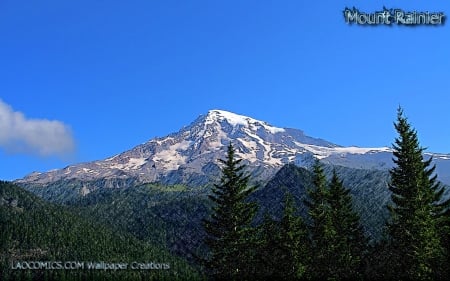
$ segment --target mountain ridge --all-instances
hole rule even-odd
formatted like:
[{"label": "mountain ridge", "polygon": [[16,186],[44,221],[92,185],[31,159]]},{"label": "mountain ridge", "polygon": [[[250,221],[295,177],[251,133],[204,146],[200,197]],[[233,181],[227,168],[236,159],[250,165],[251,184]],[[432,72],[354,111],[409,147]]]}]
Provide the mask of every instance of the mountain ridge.
[{"label": "mountain ridge", "polygon": [[[64,168],[41,173],[34,172],[14,182],[21,184],[28,184],[47,185],[55,181],[75,179],[83,181],[92,181],[100,179],[136,179],[137,183],[161,182],[175,184],[202,185],[206,184],[220,172],[217,159],[223,158],[224,148],[231,142],[235,147],[237,157],[242,158],[252,172],[256,172],[260,180],[268,181],[283,165],[293,163],[299,166],[308,166],[315,157],[326,163],[348,167],[368,169],[387,169],[392,166],[392,149],[388,147],[363,148],[354,146],[348,147],[341,146],[325,140],[308,136],[302,131],[298,129],[276,127],[264,121],[222,110],[209,110],[206,115],[201,115],[190,124],[175,132],[163,137],[154,138],[131,149],[105,159],[71,165]],[[448,173],[442,178],[450,184],[450,154],[440,154],[426,153],[435,157],[435,162],[445,163],[444,169]],[[438,174],[443,171],[438,164]]]}]

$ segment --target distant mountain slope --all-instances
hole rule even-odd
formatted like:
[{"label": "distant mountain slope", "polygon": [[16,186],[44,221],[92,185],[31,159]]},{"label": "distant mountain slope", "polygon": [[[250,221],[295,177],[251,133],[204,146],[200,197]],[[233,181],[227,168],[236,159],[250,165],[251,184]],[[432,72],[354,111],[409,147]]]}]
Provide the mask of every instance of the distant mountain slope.
[{"label": "distant mountain slope", "polygon": [[[0,274],[1,280],[17,280],[31,278],[57,280],[68,277],[91,280],[96,277],[120,280],[141,280],[141,278],[156,280],[178,276],[185,279],[198,278],[197,273],[182,260],[171,255],[161,246],[153,245],[139,240],[130,235],[105,226],[89,218],[81,218],[61,207],[49,203],[13,184],[6,182],[0,182]],[[20,262],[21,261],[69,261],[92,262],[133,262],[146,263],[155,262],[166,263],[170,265],[170,269],[164,270],[143,271],[139,270],[123,271],[101,271],[77,270],[73,271],[57,270],[11,270],[11,262]]]},{"label": "distant mountain slope", "polygon": [[[299,166],[309,165],[315,157],[326,163],[353,168],[385,170],[392,167],[392,153],[390,148],[386,147],[375,148],[343,147],[324,140],[307,136],[301,130],[275,127],[263,121],[221,110],[210,110],[206,115],[202,115],[188,126],[165,137],[153,139],[132,149],[103,160],[72,165],[62,169],[42,173],[36,172],[16,181],[20,185],[28,187],[47,187],[51,189],[63,182],[80,182],[75,189],[78,194],[86,194],[97,188],[129,186],[152,182],[167,184],[183,184],[194,187],[205,185],[217,180],[220,173],[217,160],[224,157],[224,147],[232,142],[237,151],[237,156],[243,159],[253,174],[253,178],[262,183],[267,182],[284,164],[293,163]],[[425,156],[433,156],[437,167],[437,172],[441,181],[450,184],[450,154],[429,154]]]},{"label": "distant mountain slope", "polygon": [[59,180],[78,179],[85,181],[92,181],[100,178],[113,179],[135,178],[140,182],[171,182],[175,178],[177,182],[189,183],[189,175],[195,175],[197,179],[193,184],[204,184],[210,181],[211,170],[218,170],[211,165],[217,164],[217,159],[223,157],[224,147],[231,141],[236,147],[238,156],[246,160],[247,164],[254,168],[261,167],[268,168],[267,174],[262,173],[258,176],[269,179],[277,169],[288,162],[295,161],[297,156],[308,151],[307,146],[311,145],[332,148],[337,146],[323,140],[308,137],[298,130],[278,128],[252,118],[218,110],[210,110],[207,115],[201,116],[187,127],[182,128],[179,132],[171,134],[166,137],[153,139],[130,150],[104,160],[78,164],[61,169],[43,173],[32,173],[17,183],[29,183],[48,184]]},{"label": "distant mountain slope", "polygon": [[208,214],[210,205],[207,195],[209,191],[201,189],[192,189],[182,185],[168,186],[149,184],[145,184],[134,188],[122,189],[99,189],[77,200],[67,203],[73,210],[81,216],[98,220],[113,228],[123,232],[127,232],[140,239],[156,245],[166,245],[174,254],[182,256],[192,260],[193,256],[201,246],[204,234],[201,222]]},{"label": "distant mountain slope", "polygon": [[[390,193],[387,186],[388,176],[388,171],[366,170],[335,166],[325,165],[325,169],[326,175],[330,178],[334,168],[343,182],[345,187],[351,190],[355,211],[361,215],[361,222],[367,235],[376,240],[381,237],[387,214],[386,204],[390,201]],[[253,200],[257,201],[261,207],[260,211],[260,215],[266,211],[276,218],[280,218],[282,213],[284,194],[288,192],[294,195],[300,214],[307,218],[307,208],[304,204],[304,201],[307,197],[307,189],[312,186],[312,173],[306,169],[292,165],[286,165],[281,169],[265,187],[256,191],[252,196]]]},{"label": "distant mountain slope", "polygon": [[[155,244],[165,243],[173,253],[192,260],[192,254],[202,250],[202,238],[204,234],[201,220],[208,216],[211,204],[207,197],[210,192],[210,188],[195,189],[180,185],[168,186],[153,184],[147,184],[126,189],[99,189],[83,197],[66,203],[81,216],[93,218],[121,231],[127,231],[140,239],[144,239]],[[368,235],[374,239],[380,239],[387,213],[386,204],[389,200],[390,193],[387,188],[388,172],[339,167],[325,166],[326,173],[331,176],[332,169],[336,168],[339,175],[353,195],[356,210],[361,216],[363,225]],[[294,195],[300,213],[306,215],[306,208],[302,201],[306,196],[306,191],[312,183],[312,173],[306,169],[290,164],[281,168],[271,181],[251,195],[250,200],[257,202],[260,207],[258,218],[262,218],[265,210],[278,219],[281,215],[284,195],[287,190]]]}]

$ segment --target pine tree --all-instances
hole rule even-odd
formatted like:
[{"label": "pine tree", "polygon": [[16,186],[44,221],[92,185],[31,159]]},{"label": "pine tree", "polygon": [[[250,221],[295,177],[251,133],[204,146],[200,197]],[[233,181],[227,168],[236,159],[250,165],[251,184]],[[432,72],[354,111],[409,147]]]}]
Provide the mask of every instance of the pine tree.
[{"label": "pine tree", "polygon": [[335,246],[334,257],[330,262],[331,273],[333,279],[342,280],[354,280],[362,277],[362,266],[364,254],[367,250],[367,240],[364,235],[364,232],[360,224],[360,217],[353,209],[352,199],[350,194],[350,190],[345,188],[334,170],[329,187],[329,202],[331,209],[332,223],[336,233],[335,240],[337,244]]},{"label": "pine tree", "polygon": [[399,108],[395,128],[399,134],[393,145],[395,167],[390,170],[391,180],[389,187],[391,193],[392,204],[388,206],[391,217],[388,225],[389,245],[388,245],[391,257],[391,278],[422,280],[439,278],[440,266],[443,258],[444,250],[441,244],[441,239],[438,227],[444,208],[449,204],[441,201],[444,188],[435,180],[438,176],[434,175],[435,167],[431,165],[432,159],[424,160],[423,155],[424,149],[419,144],[417,133],[410,125],[401,108]]},{"label": "pine tree", "polygon": [[284,254],[279,260],[279,264],[278,268],[282,269],[282,272],[284,276],[283,280],[291,280],[303,278],[306,271],[309,248],[306,225],[301,217],[296,214],[295,202],[293,196],[287,192],[284,202],[284,209],[279,229],[280,235],[279,245]]},{"label": "pine tree", "polygon": [[312,279],[329,280],[352,280],[362,278],[363,256],[366,251],[367,242],[362,229],[359,216],[353,209],[352,200],[349,189],[345,189],[342,182],[334,171],[330,182],[328,185],[322,167],[317,160],[313,168],[314,175],[313,182],[313,188],[308,191],[308,195],[311,200],[305,202],[309,209],[310,225],[309,225],[311,241],[311,262],[309,268],[309,275]]},{"label": "pine tree", "polygon": [[313,185],[311,189],[308,189],[309,200],[305,200],[305,205],[309,208],[308,213],[310,220],[309,226],[309,231],[311,242],[311,262],[309,266],[308,274],[310,278],[320,280],[326,280],[331,274],[329,264],[332,258],[332,255],[336,248],[336,243],[335,239],[336,235],[336,230],[334,230],[329,201],[329,191],[327,187],[327,183],[324,171],[319,161],[316,161],[313,167]]},{"label": "pine tree", "polygon": [[244,174],[243,170],[245,166],[240,164],[242,159],[235,159],[235,153],[232,145],[230,144],[227,150],[227,156],[225,160],[219,160],[224,166],[222,169],[222,176],[219,184],[215,184],[212,190],[213,194],[209,196],[214,205],[212,214],[210,218],[202,221],[207,235],[205,243],[209,248],[210,254],[205,263],[206,267],[213,278],[221,280],[236,280],[251,279],[253,266],[252,261],[254,257],[255,230],[250,225],[257,211],[257,204],[245,201],[250,193],[254,191],[255,187],[249,187],[249,176]]},{"label": "pine tree", "polygon": [[304,277],[309,256],[308,247],[309,246],[306,226],[301,217],[297,215],[294,200],[292,195],[287,193],[284,200],[284,208],[282,217],[280,221],[274,220],[265,214],[264,220],[259,229],[260,246],[258,249],[259,258],[258,259],[258,278],[276,280],[297,280]]},{"label": "pine tree", "polygon": [[257,228],[257,249],[258,255],[254,264],[256,271],[255,280],[263,280],[268,278],[272,278],[276,280],[283,279],[283,278],[278,269],[278,257],[279,257],[285,254],[283,250],[280,246],[280,238],[279,231],[280,223],[269,215],[266,210],[262,223]]},{"label": "pine tree", "polygon": [[[450,208],[446,206],[444,213],[444,214],[439,220],[438,227],[440,231],[441,235],[441,240],[443,248],[444,246],[445,252],[445,262],[447,265],[450,264]],[[438,274],[441,276],[450,276],[450,267],[448,266],[444,266],[440,271]]]}]

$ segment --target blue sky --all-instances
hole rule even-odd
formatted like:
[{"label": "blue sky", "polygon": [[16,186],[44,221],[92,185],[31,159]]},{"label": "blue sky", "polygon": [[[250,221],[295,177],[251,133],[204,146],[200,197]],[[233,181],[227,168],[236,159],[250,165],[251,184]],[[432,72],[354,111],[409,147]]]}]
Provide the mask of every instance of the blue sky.
[{"label": "blue sky", "polygon": [[126,150],[157,136],[161,137],[176,131],[210,109],[222,109],[264,120],[276,126],[303,129],[307,135],[322,138],[341,145],[355,145],[365,147],[390,146],[396,135],[392,124],[396,116],[396,108],[401,104],[414,127],[418,130],[421,144],[436,152],[450,153],[450,69],[450,26],[430,27],[381,26],[365,27],[345,24],[342,11],[346,6],[369,12],[381,10],[383,6],[408,10],[443,12],[450,16],[450,4],[443,0],[417,1],[313,1],[214,1],[14,1],[2,0],[0,6],[0,178],[10,180],[20,178],[33,171],[45,171],[75,163],[106,158]]}]

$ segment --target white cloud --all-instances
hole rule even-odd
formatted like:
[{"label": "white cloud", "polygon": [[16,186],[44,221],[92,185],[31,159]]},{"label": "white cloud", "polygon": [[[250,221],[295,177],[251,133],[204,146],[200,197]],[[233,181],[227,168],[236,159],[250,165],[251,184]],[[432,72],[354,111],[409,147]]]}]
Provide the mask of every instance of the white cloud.
[{"label": "white cloud", "polygon": [[75,144],[70,128],[62,122],[58,121],[42,119],[28,119],[23,113],[16,111],[9,105],[5,103],[0,98],[0,147],[11,153],[25,153],[43,156],[65,156],[74,152]]}]

